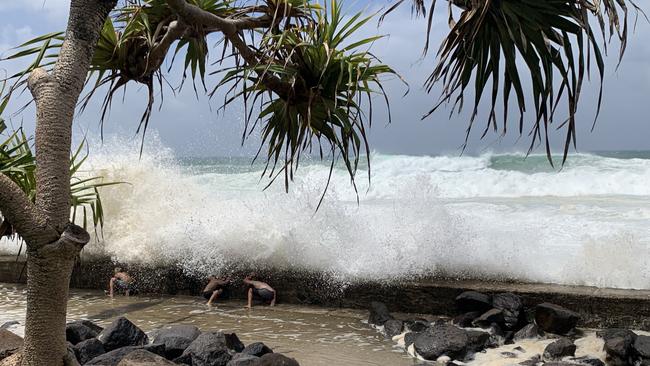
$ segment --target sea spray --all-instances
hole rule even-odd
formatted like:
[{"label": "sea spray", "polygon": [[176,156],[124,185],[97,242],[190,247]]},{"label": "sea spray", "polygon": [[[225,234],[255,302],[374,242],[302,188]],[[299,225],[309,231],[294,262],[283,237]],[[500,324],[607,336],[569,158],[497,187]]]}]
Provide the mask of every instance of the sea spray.
[{"label": "sea spray", "polygon": [[[117,261],[145,263],[151,265],[174,264],[198,275],[238,269],[253,265],[320,272],[340,281],[374,280],[389,281],[431,276],[499,279],[625,288],[649,288],[650,190],[650,155],[642,153],[621,158],[584,154],[572,156],[562,170],[553,170],[543,156],[503,155],[417,157],[374,154],[372,161],[372,180],[369,186],[363,169],[357,176],[358,199],[345,170],[337,168],[320,210],[315,210],[328,178],[328,164],[305,160],[286,194],[282,180],[264,190],[269,178],[261,177],[263,165],[246,158],[179,158],[155,139],[148,143],[142,158],[137,145],[116,139],[93,145],[87,174],[101,174],[108,180],[130,183],[102,189],[106,220],[102,240],[89,244],[85,254],[108,254]],[[11,250],[13,243],[2,242],[0,249]]]}]

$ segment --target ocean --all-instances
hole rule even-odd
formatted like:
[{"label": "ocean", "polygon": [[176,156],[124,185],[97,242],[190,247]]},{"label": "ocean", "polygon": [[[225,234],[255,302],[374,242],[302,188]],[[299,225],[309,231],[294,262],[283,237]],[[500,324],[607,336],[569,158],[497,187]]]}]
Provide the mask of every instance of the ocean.
[{"label": "ocean", "polygon": [[[255,265],[308,270],[323,273],[342,281],[374,280],[387,282],[434,276],[522,281],[620,288],[650,289],[650,152],[609,152],[571,155],[565,167],[552,168],[544,155],[504,154],[484,154],[477,156],[415,156],[372,154],[370,183],[364,164],[357,175],[357,196],[345,171],[337,166],[320,209],[316,210],[328,176],[329,164],[304,159],[287,194],[282,179],[265,190],[269,178],[261,176],[263,165],[248,158],[180,158],[163,145],[148,146],[140,159],[137,147],[110,140],[92,152],[85,174],[100,174],[110,180],[129,183],[101,189],[106,218],[102,240],[95,240],[84,250],[88,253],[104,253],[119,261],[180,265],[189,272],[202,275]],[[6,241],[0,242],[0,251],[14,252],[18,244]]]}]

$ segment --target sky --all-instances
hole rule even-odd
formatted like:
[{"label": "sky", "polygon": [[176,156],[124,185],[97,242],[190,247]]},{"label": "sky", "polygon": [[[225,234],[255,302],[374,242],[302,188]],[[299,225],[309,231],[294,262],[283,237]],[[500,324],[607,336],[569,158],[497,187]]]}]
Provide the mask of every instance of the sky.
[{"label": "sky", "polygon": [[[384,107],[377,108],[369,137],[372,150],[380,153],[417,155],[461,154],[460,147],[464,141],[469,111],[449,118],[449,109],[443,108],[424,120],[420,119],[436,102],[441,89],[434,89],[430,95],[423,88],[422,84],[435,65],[435,52],[422,56],[426,25],[423,19],[412,19],[409,6],[404,6],[388,17],[378,28],[377,22],[372,22],[361,31],[359,36],[387,35],[373,45],[372,50],[383,62],[393,67],[409,85],[409,92],[405,97],[406,87],[396,78],[385,81],[391,104],[393,121],[390,125]],[[650,25],[640,20],[635,31],[631,34],[626,55],[618,70],[615,43],[606,62],[605,88],[602,112],[594,131],[591,130],[597,99],[597,77],[586,83],[578,118],[578,152],[605,150],[650,150],[650,41]],[[164,104],[159,110],[157,104],[153,116],[149,136],[155,136],[164,145],[173,149],[178,156],[245,156],[254,153],[260,141],[254,136],[242,146],[241,142],[243,106],[234,104],[223,112],[219,112],[220,98],[210,100],[204,96],[196,96],[191,86],[187,85],[183,91],[174,96],[168,90],[165,94]],[[0,0],[0,54],[7,55],[10,48],[38,35],[64,29],[70,0]],[[139,139],[135,131],[145,105],[145,89],[133,84],[123,98],[116,98],[104,128],[106,135],[114,135],[126,139]],[[478,125],[470,137],[467,153],[525,151],[530,141],[526,130],[521,138],[516,132],[504,137],[491,133],[481,140],[482,125]],[[99,129],[99,106],[102,98],[96,98],[84,113],[76,115],[75,135],[97,136]],[[435,18],[431,39],[433,44],[437,46],[449,30],[444,4]],[[34,111],[30,108],[18,115],[13,115],[20,103],[16,103],[9,108],[10,121],[14,126],[22,125],[30,132],[34,127]],[[371,12],[386,1],[371,2],[342,0],[344,4],[356,9],[364,8]],[[0,61],[0,74],[18,71],[19,63]],[[563,131],[552,134],[553,147],[559,152],[564,139]]]}]

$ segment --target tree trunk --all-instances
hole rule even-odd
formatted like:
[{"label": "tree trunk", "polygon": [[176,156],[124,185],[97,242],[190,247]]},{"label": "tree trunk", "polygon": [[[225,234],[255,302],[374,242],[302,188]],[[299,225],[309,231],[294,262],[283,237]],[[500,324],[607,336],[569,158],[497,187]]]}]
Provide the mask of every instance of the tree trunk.
[{"label": "tree trunk", "polygon": [[27,258],[28,272],[28,283],[25,339],[23,353],[23,365],[62,365],[67,355],[67,347],[65,331],[69,282],[74,259],[55,258],[42,257],[36,253],[29,253]]},{"label": "tree trunk", "polygon": [[90,238],[85,230],[70,223],[70,160],[72,125],[77,103],[85,82],[100,32],[109,13],[115,7],[117,0],[72,0],[65,39],[53,70],[49,72],[39,68],[33,71],[28,80],[28,86],[36,104],[36,201],[34,205],[6,179],[0,179],[0,211],[14,224],[19,235],[26,240],[28,257],[28,279],[27,312],[22,366],[55,366],[79,364],[67,352],[65,329],[69,283],[74,259]]}]

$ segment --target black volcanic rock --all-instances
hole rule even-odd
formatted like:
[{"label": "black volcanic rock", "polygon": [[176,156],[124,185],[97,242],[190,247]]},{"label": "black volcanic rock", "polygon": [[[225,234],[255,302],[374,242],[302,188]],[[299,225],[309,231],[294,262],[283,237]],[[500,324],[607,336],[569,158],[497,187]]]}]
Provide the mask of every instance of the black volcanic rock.
[{"label": "black volcanic rock", "polygon": [[485,294],[480,293],[475,291],[465,291],[459,295],[455,298],[455,302],[458,309],[462,312],[479,312],[483,313],[492,308],[492,300],[490,296]]},{"label": "black volcanic rock", "polygon": [[554,304],[547,303],[543,303],[536,306],[535,311],[535,322],[541,329],[547,332],[557,334],[564,335],[566,334],[575,328],[580,319],[580,315],[575,312]]}]

